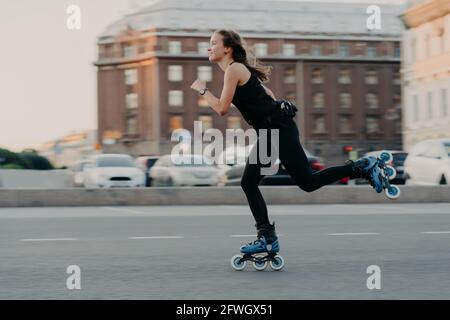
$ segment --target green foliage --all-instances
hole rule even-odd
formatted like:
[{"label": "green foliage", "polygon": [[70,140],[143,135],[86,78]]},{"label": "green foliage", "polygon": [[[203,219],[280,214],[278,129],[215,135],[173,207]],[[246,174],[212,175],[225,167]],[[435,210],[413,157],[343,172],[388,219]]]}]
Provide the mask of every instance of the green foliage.
[{"label": "green foliage", "polygon": [[21,169],[44,170],[49,170],[53,169],[52,164],[45,157],[39,156],[35,150],[26,150],[21,153],[17,153],[9,151],[10,150],[0,148],[0,168],[5,169]]}]

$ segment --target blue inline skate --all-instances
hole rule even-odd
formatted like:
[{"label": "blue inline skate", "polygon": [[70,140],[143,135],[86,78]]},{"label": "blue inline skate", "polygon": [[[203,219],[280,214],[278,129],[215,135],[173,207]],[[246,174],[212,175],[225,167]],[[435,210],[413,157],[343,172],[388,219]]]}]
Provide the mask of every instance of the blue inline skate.
[{"label": "blue inline skate", "polygon": [[395,168],[386,164],[392,161],[393,157],[391,153],[387,151],[382,151],[378,157],[370,156],[361,158],[355,161],[349,160],[346,163],[352,167],[352,174],[349,178],[364,178],[369,181],[370,185],[375,189],[377,193],[381,193],[384,189],[387,197],[392,200],[397,199],[400,195],[400,190],[397,186],[389,184],[389,180],[395,179],[396,173]]},{"label": "blue inline skate", "polygon": [[232,257],[231,261],[231,265],[235,270],[239,271],[244,269],[247,261],[251,261],[256,270],[261,271],[265,269],[269,262],[272,269],[276,271],[281,270],[284,266],[284,259],[278,255],[279,250],[280,250],[278,238],[275,232],[275,224],[265,224],[257,228],[257,238],[256,240],[245,245],[240,248],[241,253]]}]

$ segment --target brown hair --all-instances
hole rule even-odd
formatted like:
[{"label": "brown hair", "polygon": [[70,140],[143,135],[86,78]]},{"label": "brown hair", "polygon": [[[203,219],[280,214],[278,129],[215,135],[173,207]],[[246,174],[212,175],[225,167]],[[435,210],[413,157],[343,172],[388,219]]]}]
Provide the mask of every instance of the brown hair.
[{"label": "brown hair", "polygon": [[234,61],[244,64],[248,68],[251,73],[256,75],[262,82],[267,82],[269,78],[272,68],[271,66],[266,66],[260,63],[255,56],[253,51],[240,36],[236,31],[230,30],[221,29],[214,32],[222,35],[223,39],[223,44],[225,47],[229,47],[233,49],[232,58],[233,56]]}]

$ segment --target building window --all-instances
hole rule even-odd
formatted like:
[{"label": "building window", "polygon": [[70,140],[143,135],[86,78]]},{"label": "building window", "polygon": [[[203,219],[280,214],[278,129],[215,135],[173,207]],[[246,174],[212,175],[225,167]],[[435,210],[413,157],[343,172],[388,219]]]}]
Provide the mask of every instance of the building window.
[{"label": "building window", "polygon": [[395,129],[395,133],[397,134],[401,134],[402,132],[402,124],[401,120],[398,120],[394,122]]},{"label": "building window", "polygon": [[171,134],[174,130],[178,129],[182,129],[183,127],[183,120],[182,116],[171,116],[169,120],[169,131]]},{"label": "building window", "polygon": [[296,69],[294,68],[288,68],[284,70],[284,83],[287,84],[295,84],[296,82]]},{"label": "building window", "polygon": [[394,72],[393,81],[394,85],[400,85],[401,83],[401,76],[400,71],[399,69],[395,69]]},{"label": "building window", "polygon": [[353,132],[353,127],[352,120],[350,116],[340,116],[339,123],[339,131],[342,133],[349,133]]},{"label": "building window", "polygon": [[213,120],[212,116],[199,116],[198,120],[202,122],[202,127],[203,131],[205,131],[213,127]]},{"label": "building window", "polygon": [[113,44],[108,44],[104,46],[103,47],[103,52],[104,58],[111,58],[115,56],[115,45]]},{"label": "building window", "polygon": [[414,95],[413,101],[414,99],[413,108],[413,120],[414,122],[418,122],[419,120],[419,99],[418,95]]},{"label": "building window", "polygon": [[442,117],[446,117],[448,113],[448,104],[447,93],[447,89],[443,88],[444,89],[441,89],[442,109],[442,113],[441,111]]},{"label": "building window", "polygon": [[432,92],[428,92],[427,95],[427,119],[430,120],[432,119],[433,115],[432,108],[433,110],[432,97]]},{"label": "building window", "polygon": [[378,82],[378,80],[377,71],[372,69],[371,70],[367,70],[366,73],[365,80],[366,84],[377,84]]},{"label": "building window", "polygon": [[208,103],[204,97],[205,96],[198,95],[198,106],[201,107],[210,107]]},{"label": "building window", "polygon": [[316,108],[323,108],[324,106],[324,94],[322,92],[318,92],[313,95],[313,107]]},{"label": "building window", "polygon": [[168,67],[168,80],[171,81],[175,82],[182,81],[183,79],[183,67],[179,65],[171,65],[169,66]]},{"label": "building window", "polygon": [[376,48],[375,44],[369,44],[367,47],[367,57],[371,58],[375,58],[377,55]]},{"label": "building window", "polygon": [[342,57],[348,57],[349,55],[349,45],[347,44],[342,43],[340,44],[339,45],[339,56]]},{"label": "building window", "polygon": [[134,45],[128,44],[124,44],[123,47],[123,56],[126,57],[131,57],[135,56],[136,52],[136,47]]},{"label": "building window", "polygon": [[397,110],[401,110],[401,95],[399,94],[395,94],[393,98],[393,104],[395,109]]},{"label": "building window", "polygon": [[311,46],[311,55],[314,56],[321,56],[322,54],[322,46],[318,44],[315,44]]},{"label": "building window", "polygon": [[352,107],[351,101],[352,103],[352,97],[350,93],[340,93],[339,95],[339,99],[340,107],[343,108],[348,109]]},{"label": "building window", "polygon": [[283,55],[286,56],[295,56],[296,54],[296,48],[295,44],[283,44]]},{"label": "building window", "polygon": [[124,71],[125,80],[125,84],[128,85],[135,85],[137,82],[137,70],[135,69],[128,69]]},{"label": "building window", "polygon": [[209,43],[207,42],[199,42],[197,45],[198,53],[201,55],[208,55]]},{"label": "building window", "polygon": [[127,133],[131,135],[136,135],[137,133],[137,118],[135,117],[131,117],[127,118]]},{"label": "building window", "polygon": [[428,35],[425,36],[425,42],[424,49],[425,57],[423,58],[428,58],[430,55],[430,36]]},{"label": "building window", "polygon": [[350,84],[351,82],[351,73],[350,69],[346,68],[342,69],[340,69],[339,72],[338,79],[338,83],[343,84]]},{"label": "building window", "polygon": [[170,106],[176,106],[178,107],[183,105],[183,91],[179,90],[173,90],[169,91],[169,101],[168,101]]},{"label": "building window", "polygon": [[379,121],[378,117],[372,116],[367,116],[366,121],[366,132],[370,134],[373,133],[378,133],[379,131],[380,126],[379,125]]},{"label": "building window", "polygon": [[255,53],[257,57],[262,57],[267,56],[268,52],[268,47],[266,43],[256,43],[255,46]]},{"label": "building window", "polygon": [[325,117],[321,116],[315,118],[313,124],[314,122],[313,132],[316,133],[324,133],[326,132]]},{"label": "building window", "polygon": [[232,129],[238,129],[242,128],[241,122],[241,118],[237,116],[229,116],[227,119],[227,128]]},{"label": "building window", "polygon": [[172,54],[180,54],[181,52],[181,42],[179,41],[169,41],[169,53]]},{"label": "building window", "polygon": [[198,79],[203,81],[208,82],[212,81],[212,67],[208,66],[199,66],[197,69]]},{"label": "building window", "polygon": [[400,58],[401,51],[400,50],[400,45],[396,43],[394,45],[394,57],[396,58]]},{"label": "building window", "polygon": [[369,109],[375,109],[379,107],[379,104],[378,97],[376,94],[372,93],[367,93],[366,96],[366,104]]},{"label": "building window", "polygon": [[126,106],[128,110],[133,110],[137,109],[138,105],[138,97],[137,93],[130,93],[126,95]]},{"label": "building window", "polygon": [[320,68],[314,68],[312,71],[312,83],[319,84],[323,83],[323,76],[322,69]]}]

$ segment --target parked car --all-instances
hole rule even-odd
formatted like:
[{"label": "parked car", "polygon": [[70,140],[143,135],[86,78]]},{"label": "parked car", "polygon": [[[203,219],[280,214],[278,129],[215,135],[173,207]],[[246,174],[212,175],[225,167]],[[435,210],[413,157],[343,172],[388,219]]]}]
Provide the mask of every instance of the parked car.
[{"label": "parked car", "polygon": [[140,156],[135,159],[138,165],[138,166],[145,174],[146,179],[145,186],[147,187],[151,186],[151,180],[152,180],[149,174],[151,168],[156,162],[159,158],[159,156]]},{"label": "parked car", "polygon": [[72,180],[73,186],[76,187],[83,187],[84,185],[84,172],[83,172],[85,165],[90,162],[86,160],[79,160],[71,167],[70,172],[69,170]]},{"label": "parked car", "polygon": [[219,169],[213,164],[209,164],[213,161],[202,155],[186,154],[184,155],[165,155],[160,157],[150,170],[150,176],[152,180],[152,186],[217,186]]},{"label": "parked car", "polygon": [[[278,158],[275,164],[279,165],[278,172],[273,175],[265,175],[260,184],[261,185],[296,185],[295,181],[291,177],[282,164]],[[245,162],[235,165],[224,173],[224,176],[219,179],[224,185],[231,186],[236,186],[240,185],[243,174],[245,167]],[[312,170],[317,171],[323,170],[325,167],[322,158],[312,155],[309,151],[305,149],[305,152]],[[347,178],[341,179],[341,183],[346,183]]]},{"label": "parked car", "polygon": [[143,187],[145,184],[145,174],[140,170],[131,156],[124,154],[101,154],[93,156],[90,160],[89,163],[85,165],[84,176],[85,187],[90,188],[101,188],[124,187]]},{"label": "parked car", "polygon": [[445,139],[435,139],[425,140],[414,145],[410,151],[405,161],[405,173],[407,181],[407,184],[425,184],[429,185],[446,184],[450,183],[450,138]]},{"label": "parked car", "polygon": [[[393,184],[405,184],[404,163],[408,155],[408,153],[404,151],[398,150],[385,150],[390,152],[393,156],[393,160],[388,164],[395,168],[397,172],[396,177],[392,180],[389,181]],[[366,153],[362,156],[373,156],[378,157],[383,150],[377,150],[379,151],[374,151]],[[361,178],[355,180],[355,184],[368,184],[368,180]]]},{"label": "parked car", "polygon": [[234,166],[239,165],[245,165],[247,157],[250,151],[249,146],[242,146],[238,145],[234,146],[228,147],[220,154],[219,159],[221,159],[221,162],[216,164],[217,168],[219,169],[218,176],[218,186],[225,186],[227,178],[227,171],[231,170]]}]

